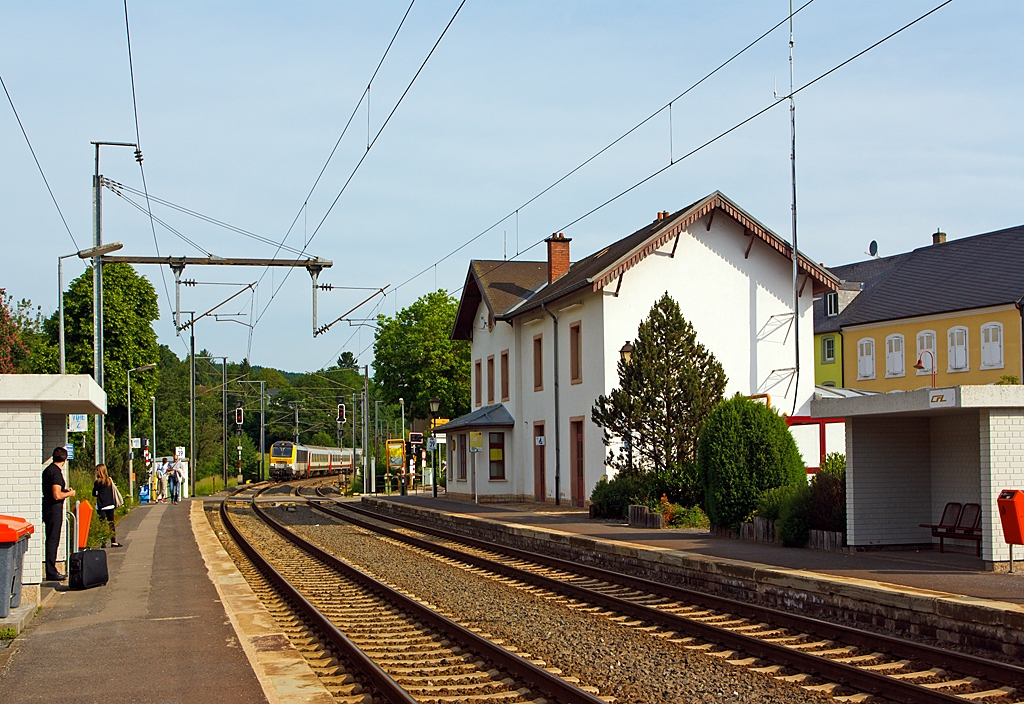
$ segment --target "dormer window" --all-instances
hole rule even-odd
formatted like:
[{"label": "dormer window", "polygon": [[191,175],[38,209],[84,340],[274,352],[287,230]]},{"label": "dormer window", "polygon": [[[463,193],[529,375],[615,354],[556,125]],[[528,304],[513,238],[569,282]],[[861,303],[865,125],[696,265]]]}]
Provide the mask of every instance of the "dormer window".
[{"label": "dormer window", "polygon": [[824,302],[825,304],[825,313],[826,317],[833,317],[839,314],[839,301],[838,292],[829,292],[825,294]]}]

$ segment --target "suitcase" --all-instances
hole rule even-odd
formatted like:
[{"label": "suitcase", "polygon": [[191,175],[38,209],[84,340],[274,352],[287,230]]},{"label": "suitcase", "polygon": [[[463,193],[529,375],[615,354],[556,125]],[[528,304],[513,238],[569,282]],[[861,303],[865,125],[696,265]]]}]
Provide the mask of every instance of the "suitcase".
[{"label": "suitcase", "polygon": [[87,550],[71,554],[69,561],[69,588],[78,590],[86,589],[107,584],[108,578],[106,555],[105,550]]}]

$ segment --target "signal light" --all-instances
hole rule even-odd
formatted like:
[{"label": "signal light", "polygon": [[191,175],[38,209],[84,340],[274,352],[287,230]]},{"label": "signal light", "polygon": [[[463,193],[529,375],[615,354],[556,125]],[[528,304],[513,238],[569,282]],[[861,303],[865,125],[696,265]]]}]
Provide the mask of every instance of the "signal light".
[{"label": "signal light", "polygon": [[344,423],[346,418],[346,407],[343,403],[337,405],[337,423]]},{"label": "signal light", "polygon": [[241,426],[243,423],[243,408],[239,407],[235,409],[235,421],[237,425]]},{"label": "signal light", "polygon": [[423,432],[409,432],[409,443],[412,445],[418,445],[423,444]]}]

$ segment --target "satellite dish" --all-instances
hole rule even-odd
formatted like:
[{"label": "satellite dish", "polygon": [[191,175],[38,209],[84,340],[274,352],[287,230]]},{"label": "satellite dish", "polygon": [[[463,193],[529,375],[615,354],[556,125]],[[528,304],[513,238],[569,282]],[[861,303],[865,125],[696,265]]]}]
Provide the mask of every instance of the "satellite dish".
[{"label": "satellite dish", "polygon": [[872,240],[869,245],[868,253],[873,257],[877,257],[878,248],[877,241]]}]

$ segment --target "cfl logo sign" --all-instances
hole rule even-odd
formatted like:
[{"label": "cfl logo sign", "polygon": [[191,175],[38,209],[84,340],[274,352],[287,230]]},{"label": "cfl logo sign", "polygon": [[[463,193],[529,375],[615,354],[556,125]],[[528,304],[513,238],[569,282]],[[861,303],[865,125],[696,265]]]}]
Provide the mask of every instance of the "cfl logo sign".
[{"label": "cfl logo sign", "polygon": [[955,388],[947,388],[945,389],[934,389],[929,392],[929,408],[946,407],[956,407],[956,392]]},{"label": "cfl logo sign", "polygon": [[943,404],[947,403],[945,393],[932,393],[930,400],[930,404]]}]

